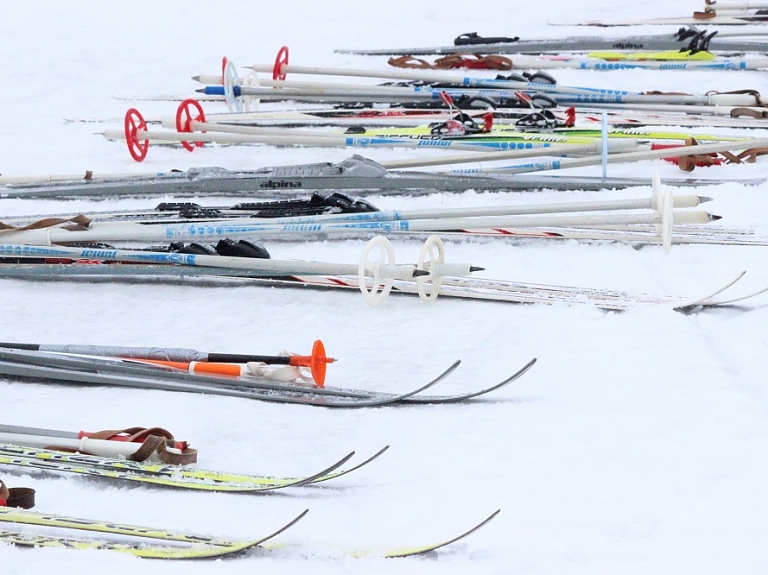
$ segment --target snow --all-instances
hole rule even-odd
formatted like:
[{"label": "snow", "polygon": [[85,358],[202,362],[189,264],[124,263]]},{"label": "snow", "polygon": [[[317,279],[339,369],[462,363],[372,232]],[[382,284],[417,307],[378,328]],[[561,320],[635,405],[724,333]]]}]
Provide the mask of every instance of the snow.
[{"label": "snow", "polygon": [[[353,294],[238,287],[44,283],[0,280],[0,339],[7,341],[185,347],[211,351],[268,353],[308,351],[317,337],[339,361],[329,368],[329,384],[397,392],[421,385],[460,357],[461,369],[437,388],[446,393],[467,391],[502,379],[536,356],[539,363],[521,380],[484,400],[461,405],[335,410],[165,392],[0,382],[7,424],[70,430],[162,425],[200,450],[200,467],[250,473],[296,476],[315,472],[354,448],[362,458],[389,444],[391,449],[368,467],[327,485],[262,496],[186,493],[1,468],[6,484],[35,487],[39,511],[240,538],[263,535],[309,507],[309,516],[277,539],[282,548],[237,559],[193,563],[151,562],[114,553],[0,547],[2,574],[40,573],[187,574],[400,572],[409,573],[763,573],[768,565],[766,548],[768,403],[764,363],[768,295],[738,307],[685,315],[660,306],[609,314],[590,306],[546,306],[439,300],[428,306],[415,298],[394,297],[375,309]],[[631,30],[547,26],[547,21],[679,16],[700,8],[700,4],[578,2],[468,4],[454,1],[322,2],[228,3],[71,0],[7,4],[0,22],[0,56],[5,86],[0,95],[0,172],[9,175],[154,172],[205,165],[237,169],[345,159],[350,150],[208,146],[191,154],[179,149],[151,147],[146,162],[135,164],[122,144],[105,140],[95,133],[120,126],[127,107],[137,107],[146,117],[173,116],[176,102],[117,99],[193,92],[192,75],[217,73],[223,55],[241,66],[270,62],[284,43],[296,65],[387,69],[386,60],[335,54],[333,49],[444,45],[464,31],[532,38],[571,35],[623,35]],[[705,294],[747,269],[739,294],[767,284],[763,248],[704,245],[636,248],[622,244],[446,239],[448,258],[487,267],[483,277],[695,297]],[[562,71],[553,72],[561,84],[697,92],[750,88],[768,93],[768,79],[759,72]],[[542,192],[522,194],[439,194],[418,198],[370,197],[379,207],[445,207],[600,198],[647,197],[654,170],[663,177],[682,177],[673,165],[652,161],[609,167],[609,175],[648,177],[649,186],[621,192]],[[697,191],[714,199],[706,209],[724,216],[723,225],[765,227],[766,187],[730,183]],[[273,257],[357,262],[364,238],[310,242],[266,242]],[[153,206],[158,200],[56,201],[3,199],[0,215]],[[448,539],[498,509],[502,512],[492,523],[462,542],[423,558],[383,560],[379,550]],[[695,176],[732,180],[766,177],[765,158],[754,164],[696,170]],[[394,239],[399,262],[417,259],[420,240]],[[372,150],[365,155],[377,160],[416,157],[413,150]],[[109,123],[66,122],[64,118],[113,118]],[[672,28],[642,26],[632,33],[661,33]],[[373,549],[372,557],[352,558],[349,550]],[[223,105],[205,103],[206,110],[223,111]],[[598,167],[578,170],[580,174],[600,174]]]}]

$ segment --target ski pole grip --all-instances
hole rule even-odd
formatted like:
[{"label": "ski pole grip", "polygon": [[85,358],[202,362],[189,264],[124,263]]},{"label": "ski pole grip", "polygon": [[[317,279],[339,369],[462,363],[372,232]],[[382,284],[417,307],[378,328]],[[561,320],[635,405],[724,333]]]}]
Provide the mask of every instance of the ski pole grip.
[{"label": "ski pole grip", "polygon": [[433,276],[467,276],[471,274],[473,266],[467,263],[435,263]]},{"label": "ski pole grip", "polygon": [[381,264],[376,267],[378,276],[382,279],[413,280],[415,270],[415,266],[408,264],[404,265],[390,264]]},{"label": "ski pole grip", "polygon": [[745,94],[709,94],[709,105],[740,106],[757,106],[760,104],[759,97],[749,93]]}]

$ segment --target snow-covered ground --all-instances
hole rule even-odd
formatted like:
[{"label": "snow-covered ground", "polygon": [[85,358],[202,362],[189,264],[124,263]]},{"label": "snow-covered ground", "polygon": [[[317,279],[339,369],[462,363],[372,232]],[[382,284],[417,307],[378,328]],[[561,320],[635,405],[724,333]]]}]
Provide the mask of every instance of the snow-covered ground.
[{"label": "snow-covered ground", "polygon": [[[268,353],[307,351],[317,337],[339,361],[329,369],[329,384],[395,391],[413,388],[461,357],[461,370],[439,387],[444,393],[468,390],[503,378],[534,356],[539,362],[520,382],[473,404],[340,411],[175,393],[0,382],[5,423],[70,430],[162,425],[198,448],[203,468],[292,476],[313,473],[352,449],[365,456],[387,444],[392,447],[377,463],[330,484],[265,496],[186,493],[0,469],[6,484],[34,486],[40,511],[243,538],[260,535],[308,507],[310,515],[279,539],[283,549],[234,560],[175,564],[136,559],[115,553],[0,547],[1,574],[41,573],[188,574],[391,572],[412,573],[764,573],[766,569],[768,396],[765,374],[767,295],[738,307],[685,315],[660,306],[609,314],[590,306],[535,306],[440,300],[428,306],[415,298],[397,297],[374,309],[353,293],[324,293],[260,288],[1,282],[0,287],[0,339],[6,341],[188,347],[213,351]],[[146,116],[173,116],[176,102],[125,100],[132,97],[193,93],[192,75],[217,72],[223,55],[240,65],[271,62],[281,45],[290,45],[292,64],[386,68],[386,59],[338,55],[333,49],[444,45],[463,32],[531,38],[571,35],[623,35],[630,29],[555,28],[546,21],[681,16],[701,7],[696,1],[674,6],[660,0],[469,4],[457,1],[315,2],[288,0],[280,3],[173,1],[104,2],[73,0],[4,4],[0,21],[0,172],[8,175],[146,172],[214,165],[234,169],[344,159],[350,150],[208,146],[191,154],[179,149],[152,147],[144,164],[135,164],[121,143],[108,142],[95,133],[118,126],[127,107],[135,106]],[[484,277],[695,297],[702,296],[746,268],[742,294],[768,283],[764,248],[717,246],[634,247],[618,244],[449,240],[448,258],[486,266]],[[764,72],[554,72],[561,84],[696,92],[750,88],[768,93]],[[436,195],[417,198],[369,198],[380,207],[463,206],[537,201],[648,196],[651,186],[624,192]],[[766,187],[729,184],[700,190],[724,224],[766,227]],[[346,551],[428,543],[458,534],[496,509],[503,511],[492,523],[467,540],[427,557],[396,560],[348,557]],[[364,239],[266,244],[274,257],[357,262]],[[151,206],[161,200],[55,201],[0,200],[0,215]],[[766,177],[766,160],[754,164],[697,170],[696,176],[728,179]],[[659,161],[611,167],[610,175],[681,177],[676,167]],[[417,259],[419,240],[394,240],[400,262]],[[415,157],[415,151],[372,150],[373,159]],[[108,123],[68,122],[64,119],[116,119]],[[661,33],[671,28],[640,27],[632,31]],[[206,104],[206,111],[224,111],[222,104]]]}]

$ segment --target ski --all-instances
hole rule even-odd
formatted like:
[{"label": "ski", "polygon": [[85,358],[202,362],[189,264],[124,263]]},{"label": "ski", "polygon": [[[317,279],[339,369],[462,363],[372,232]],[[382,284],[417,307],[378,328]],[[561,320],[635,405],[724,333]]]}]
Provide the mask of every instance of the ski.
[{"label": "ski", "polygon": [[[534,128],[504,127],[497,126],[486,132],[473,133],[465,136],[455,136],[457,138],[491,142],[545,141],[564,143],[574,142],[583,143],[587,140],[599,140],[601,136],[601,130],[589,127],[579,127],[544,129],[540,131]],[[717,142],[740,142],[748,138],[709,134],[693,134],[681,132],[654,130],[643,128],[612,128],[607,131],[607,138],[634,138],[640,140],[675,140],[684,141],[693,137],[697,140]],[[364,131],[360,134],[374,138],[421,138],[432,137],[434,128],[426,126],[407,129],[397,128]]]},{"label": "ski", "polygon": [[[524,176],[506,177],[499,175],[486,176],[481,174],[456,175],[435,173],[399,172],[387,169],[373,161],[359,156],[355,156],[336,164],[325,163],[266,168],[250,172],[231,172],[222,168],[192,168],[185,172],[174,172],[157,176],[106,177],[77,179],[72,175],[69,180],[55,182],[33,181],[0,185],[0,198],[76,198],[149,197],[159,195],[170,195],[181,197],[194,195],[207,197],[247,195],[268,198],[305,196],[308,192],[334,190],[353,191],[358,194],[385,194],[408,195],[451,191],[532,190],[545,188],[598,190],[611,187],[622,188],[648,184],[646,179],[577,177],[570,181],[566,178],[547,176]],[[706,181],[691,179],[676,179],[668,183],[675,186],[701,185]],[[23,178],[6,178],[12,182]],[[562,153],[559,149],[547,153]],[[600,153],[595,145],[593,153]]]},{"label": "ski", "polygon": [[[125,536],[139,538],[141,542],[126,542],[69,537],[65,535],[61,537],[4,531],[0,531],[0,540],[22,546],[71,548],[76,549],[97,549],[124,552],[138,557],[162,559],[198,559],[234,555],[268,541],[290,528],[306,515],[306,510],[274,532],[258,539],[246,541],[232,541],[220,538],[214,538],[193,534],[110,522],[76,518],[9,508],[0,508],[0,522],[17,525],[29,525],[60,530],[73,530],[112,536]],[[171,542],[188,544],[186,546],[170,545]]]},{"label": "ski", "polygon": [[397,558],[406,557],[428,553],[461,540],[476,532],[495,518],[501,512],[498,510],[470,529],[458,535],[446,540],[433,544],[422,546],[418,546],[389,550],[385,553],[385,557],[390,558]]},{"label": "ski", "polygon": [[[499,514],[501,510],[496,510],[487,517],[469,529],[448,539],[434,543],[423,545],[417,545],[399,548],[389,548],[381,549],[371,548],[363,550],[353,551],[349,554],[356,558],[380,556],[386,558],[402,558],[416,556],[430,553],[459,541],[463,540],[479,530],[489,523]],[[285,549],[283,546],[278,546],[267,543],[263,548],[272,551]]]},{"label": "ski", "polygon": [[143,542],[134,544],[83,538],[67,537],[59,537],[50,535],[22,533],[0,530],[0,541],[21,547],[50,548],[60,548],[78,550],[101,550],[121,552],[142,558],[171,560],[176,559],[186,560],[219,558],[236,555],[258,545],[262,540],[244,542],[227,546],[211,546],[200,544],[185,546]]},{"label": "ski", "polygon": [[[145,558],[168,559],[199,559],[211,557],[221,557],[240,554],[245,550],[259,546],[269,551],[278,548],[267,542],[291,527],[306,515],[307,510],[274,532],[259,539],[248,541],[230,541],[225,539],[208,537],[195,534],[84,519],[5,508],[0,508],[0,522],[16,525],[22,525],[48,528],[46,534],[23,532],[0,531],[0,541],[21,546],[34,547],[51,547],[81,550],[106,550],[122,552]],[[436,543],[377,551],[369,549],[349,552],[352,557],[380,555],[386,558],[403,558],[429,553],[464,539],[475,533],[493,520],[501,511],[497,510],[469,529],[453,537]],[[64,535],[70,531],[84,531],[88,535],[80,537]],[[50,535],[51,530],[63,535]],[[121,541],[115,537],[129,538]]]},{"label": "ski", "polygon": [[320,481],[327,481],[346,474],[369,463],[382,454],[382,450],[353,469],[332,473],[353,456],[352,452],[329,467],[313,475],[301,478],[281,478],[261,476],[249,476],[170,465],[157,465],[64,452],[48,449],[21,446],[20,441],[13,444],[0,444],[0,464],[42,470],[78,474],[130,481],[155,486],[216,492],[249,493],[272,491],[283,488],[300,486]]},{"label": "ski", "polygon": [[[142,284],[155,282],[193,286],[245,286],[280,287],[341,291],[360,289],[357,278],[350,276],[293,276],[278,278],[251,277],[241,270],[215,270],[203,268],[184,273],[164,266],[123,266],[123,270],[111,265],[7,264],[0,266],[0,277],[30,281],[75,281],[92,283],[113,282]],[[592,304],[604,309],[624,310],[639,304],[677,303],[671,298],[629,296],[623,292],[608,295],[601,293],[591,296],[592,291],[576,287],[574,293],[537,288],[532,284],[475,278],[466,283],[461,277],[443,277],[439,292],[440,298],[463,299],[516,303],[549,303]],[[637,244],[661,244],[662,240],[655,231],[632,231],[588,229],[553,229],[548,230],[530,229],[516,229],[478,230],[472,233],[485,235],[494,234],[510,239],[528,240],[575,239],[595,241],[620,241]],[[718,234],[675,232],[672,238],[672,244],[705,244],[755,246],[768,246],[768,239],[737,233]],[[391,294],[417,295],[418,287],[416,283],[398,281],[393,284]],[[498,290],[499,283],[516,287]]]},{"label": "ski", "polygon": [[[117,358],[125,362],[124,368],[118,371],[132,374],[138,367],[149,367],[149,369],[142,369],[142,373],[157,375],[162,372],[153,371],[153,365],[163,366],[158,360],[181,361],[198,361],[198,365],[204,365],[208,362],[240,362],[251,356],[240,354],[207,353],[191,349],[146,347],[35,344],[0,342],[0,349],[10,349],[53,354],[64,354],[69,358],[73,356],[89,356],[108,359],[105,367],[121,368],[123,364],[113,362]],[[501,388],[516,380],[528,371],[536,362],[535,357],[509,377],[489,387],[464,394],[444,396],[417,396],[405,399],[405,402],[423,403],[452,402],[462,401],[481,396]],[[69,435],[55,430],[39,430],[17,426],[0,426],[0,442],[5,434],[15,434],[15,439],[29,441],[20,445],[38,447],[56,440],[56,435]],[[349,388],[327,387],[323,384],[318,384],[323,393],[344,397],[349,396],[361,398],[385,395],[379,392]],[[318,350],[317,341],[312,351],[321,362],[325,358],[325,350]],[[83,447],[78,447],[77,442],[64,447],[89,451],[87,442]],[[204,369],[189,373],[200,374],[217,374],[213,371]],[[74,367],[80,365],[67,360],[63,365]],[[176,475],[188,473],[183,469],[176,467]],[[195,380],[186,374],[181,374],[184,379]],[[200,471],[196,471],[192,474],[197,477]],[[144,362],[149,362],[150,366],[144,366]]]},{"label": "ski", "polygon": [[[474,34],[464,34],[456,38],[454,46],[378,49],[359,50],[349,49],[334,50],[337,53],[374,56],[390,56],[467,54],[467,52],[487,54],[511,54],[557,52],[585,52],[595,50],[678,50],[707,49],[714,52],[768,52],[768,43],[758,41],[731,39],[720,30],[703,30],[692,27],[682,29],[674,34],[644,35],[631,35],[610,38],[595,36],[571,36],[560,39],[516,39],[508,38],[504,41],[489,42]],[[475,42],[457,44],[462,40],[474,39]]]},{"label": "ski", "polygon": [[[6,349],[0,349],[0,373],[14,371],[13,364],[55,369],[62,368],[61,379],[77,380],[74,370],[88,370],[82,374],[84,383],[102,381],[97,377],[93,377],[93,371],[104,377],[104,381],[117,385],[115,378],[125,375],[131,378],[145,378],[156,383],[153,388],[162,389],[165,382],[172,388],[179,384],[179,391],[200,389],[205,394],[210,389],[219,389],[224,394],[235,393],[246,397],[259,392],[252,385],[271,386],[275,391],[294,399],[301,394],[308,395],[316,404],[333,406],[370,406],[403,403],[448,403],[464,401],[487,394],[503,387],[516,380],[528,371],[536,363],[535,358],[510,376],[498,383],[482,389],[455,395],[432,396],[416,395],[440,382],[458,368],[460,361],[456,362],[436,378],[418,390],[404,394],[395,394],[348,388],[292,385],[271,385],[252,377],[241,378],[195,375],[179,371],[170,371],[153,366],[92,358],[79,358],[75,356],[61,356],[57,354]],[[15,373],[29,373],[16,367]],[[39,376],[44,377],[46,372],[41,371]]]},{"label": "ski", "polygon": [[507,378],[493,385],[483,389],[463,394],[436,396],[423,396],[417,395],[403,400],[407,403],[426,403],[439,404],[463,402],[480,397],[504,387],[520,378],[532,368],[538,360],[533,358],[519,370]]},{"label": "ski", "polygon": [[[221,168],[192,168],[184,172],[172,172],[160,175],[76,178],[48,183],[40,181],[17,183],[21,178],[4,180],[10,182],[0,187],[0,197],[14,198],[83,197],[98,197],[168,195],[180,197],[192,195],[208,196],[223,195],[257,195],[266,198],[305,195],[308,191],[341,190],[349,191],[406,194],[414,191],[429,192],[444,191],[530,189],[537,185],[536,181],[519,182],[515,179],[503,177],[391,171],[372,160],[356,155],[339,163],[321,163],[272,167],[249,171],[231,171]],[[596,147],[593,153],[600,153]]]},{"label": "ski", "polygon": [[768,21],[768,15],[764,14],[755,14],[751,15],[746,14],[738,16],[720,16],[716,15],[706,18],[698,18],[694,16],[686,17],[679,17],[657,18],[630,20],[604,21],[551,21],[547,24],[554,26],[579,26],[602,27],[636,26],[645,25],[669,25],[692,26],[704,24],[711,25],[734,26],[739,26],[760,24]]},{"label": "ski", "polygon": [[238,493],[254,493],[304,485],[322,478],[326,480],[331,479],[330,473],[347,462],[355,453],[350,453],[329,467],[316,474],[298,479],[284,479],[264,477],[252,477],[224,474],[210,471],[180,468],[176,466],[138,466],[121,464],[120,460],[109,460],[101,464],[92,456],[65,455],[65,452],[5,444],[0,444],[0,464],[49,471],[56,471],[101,477],[111,479],[119,479],[161,487],[170,487],[203,491]]},{"label": "ski", "polygon": [[[722,304],[729,305],[727,301],[722,302],[710,301],[710,295],[693,303],[685,298],[632,293],[565,286],[553,286],[478,279],[470,281],[463,281],[459,278],[445,278],[439,288],[440,296],[444,298],[450,298],[526,304],[589,304],[608,311],[625,311],[641,305],[666,305],[674,309],[685,309],[706,303],[712,307]],[[285,287],[328,289],[356,289],[357,285],[355,278],[311,278],[295,278],[291,280],[272,279],[273,284]],[[414,295],[417,289],[416,285],[406,282],[396,282],[392,293]],[[738,299],[739,301],[767,292],[768,288],[761,289]]]}]

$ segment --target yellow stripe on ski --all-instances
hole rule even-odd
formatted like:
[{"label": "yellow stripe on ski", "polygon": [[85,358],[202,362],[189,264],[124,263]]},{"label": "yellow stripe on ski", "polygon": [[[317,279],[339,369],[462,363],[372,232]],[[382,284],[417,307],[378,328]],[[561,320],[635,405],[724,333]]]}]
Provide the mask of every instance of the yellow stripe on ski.
[{"label": "yellow stripe on ski", "polygon": [[69,538],[60,538],[41,535],[29,535],[4,531],[0,531],[0,541],[16,545],[30,547],[39,547],[60,548],[80,550],[106,550],[120,552],[143,558],[162,559],[199,559],[225,556],[241,552],[257,545],[258,541],[251,541],[241,542],[227,546],[216,546],[201,544],[186,546],[159,545],[143,543],[135,544],[105,541]]},{"label": "yellow stripe on ski", "polygon": [[633,60],[642,61],[646,60],[667,61],[711,61],[715,60],[716,56],[710,52],[704,51],[693,53],[689,51],[681,52],[677,50],[667,50],[669,51],[649,52],[638,52],[634,53],[607,51],[596,51],[588,53],[588,57],[609,60]]}]

